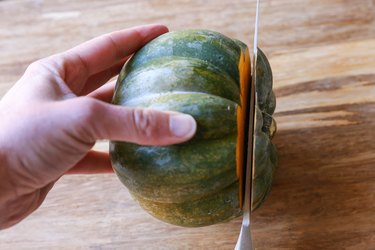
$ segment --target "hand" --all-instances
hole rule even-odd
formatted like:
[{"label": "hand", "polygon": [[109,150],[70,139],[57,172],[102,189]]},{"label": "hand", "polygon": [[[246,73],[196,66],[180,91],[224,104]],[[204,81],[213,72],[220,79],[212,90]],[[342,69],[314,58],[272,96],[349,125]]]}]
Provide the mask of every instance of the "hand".
[{"label": "hand", "polygon": [[101,36],[62,53],[32,63],[21,78],[0,102],[0,207],[0,228],[6,228],[20,221],[40,206],[57,179],[67,172],[83,173],[108,172],[112,171],[108,154],[91,150],[97,139],[105,139],[131,142],[150,145],[162,145],[179,143],[191,138],[196,131],[196,124],[192,116],[144,109],[136,109],[117,106],[110,104],[114,90],[114,83],[103,84],[117,74],[130,55],[157,36],[168,31],[166,27],[159,25],[149,25],[116,32]]}]

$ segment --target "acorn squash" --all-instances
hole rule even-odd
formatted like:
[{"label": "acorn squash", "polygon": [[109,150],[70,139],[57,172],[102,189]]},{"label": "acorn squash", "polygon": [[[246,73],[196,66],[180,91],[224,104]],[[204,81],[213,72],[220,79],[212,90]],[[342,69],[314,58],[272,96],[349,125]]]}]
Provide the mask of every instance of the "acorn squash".
[{"label": "acorn squash", "polygon": [[[135,107],[143,107],[187,113],[193,116],[197,122],[197,132],[193,139],[185,143],[168,146],[144,146],[131,143],[112,141],[110,145],[110,153],[114,170],[121,181],[144,209],[157,218],[169,223],[182,226],[204,226],[229,220],[241,214],[242,179],[244,151],[246,101],[250,75],[250,64],[248,48],[245,44],[216,32],[205,30],[187,30],[167,33],[153,40],[137,52],[124,66],[118,78],[113,100],[113,104]],[[272,73],[267,59],[261,50],[258,59],[259,68],[257,72],[259,79],[257,87],[258,99],[256,110],[256,122],[255,170],[253,208],[258,207],[269,193],[277,160],[277,154],[271,138],[275,130],[275,123],[272,117],[275,107],[275,98],[272,88]]]}]

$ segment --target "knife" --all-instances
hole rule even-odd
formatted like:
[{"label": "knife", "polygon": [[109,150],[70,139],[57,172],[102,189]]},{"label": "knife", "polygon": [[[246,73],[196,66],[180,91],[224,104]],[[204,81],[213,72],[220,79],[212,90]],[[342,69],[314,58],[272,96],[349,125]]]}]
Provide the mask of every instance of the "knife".
[{"label": "knife", "polygon": [[256,74],[257,65],[258,47],[258,38],[259,16],[259,0],[257,0],[256,3],[255,28],[254,31],[253,54],[253,66],[251,72],[251,79],[249,91],[248,96],[248,105],[247,130],[247,134],[248,138],[247,143],[247,152],[245,152],[246,157],[245,166],[245,187],[243,207],[243,217],[241,229],[239,237],[236,245],[234,250],[249,250],[254,249],[252,244],[251,227],[251,221],[250,221],[252,206],[252,200],[254,168],[255,131],[256,123],[255,115],[256,97],[256,83],[257,79]]}]

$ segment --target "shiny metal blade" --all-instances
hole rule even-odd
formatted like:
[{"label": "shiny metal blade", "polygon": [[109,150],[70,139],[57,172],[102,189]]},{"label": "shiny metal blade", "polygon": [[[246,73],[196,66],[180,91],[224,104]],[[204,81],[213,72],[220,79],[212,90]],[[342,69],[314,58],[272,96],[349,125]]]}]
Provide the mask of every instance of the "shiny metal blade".
[{"label": "shiny metal blade", "polygon": [[252,205],[253,180],[254,170],[255,127],[256,120],[255,117],[256,95],[256,73],[257,65],[258,43],[259,9],[259,0],[257,0],[256,5],[255,28],[254,32],[253,55],[252,71],[251,82],[249,90],[248,115],[248,125],[247,156],[246,160],[245,181],[245,187],[243,209],[243,219],[240,234],[236,245],[235,250],[249,250],[254,249],[252,240],[251,231],[251,222],[250,217]]}]

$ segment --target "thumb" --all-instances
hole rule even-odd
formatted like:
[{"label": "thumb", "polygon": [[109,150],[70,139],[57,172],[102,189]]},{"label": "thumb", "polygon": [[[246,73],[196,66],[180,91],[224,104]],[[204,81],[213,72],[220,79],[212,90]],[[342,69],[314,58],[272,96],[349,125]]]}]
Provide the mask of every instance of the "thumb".
[{"label": "thumb", "polygon": [[110,104],[88,97],[75,98],[75,101],[79,101],[82,103],[74,105],[79,108],[76,124],[84,130],[84,134],[88,135],[91,140],[106,139],[117,141],[125,141],[145,145],[164,145],[181,143],[192,138],[196,131],[196,122],[192,116],[175,112],[165,112],[151,109],[124,107]]}]

